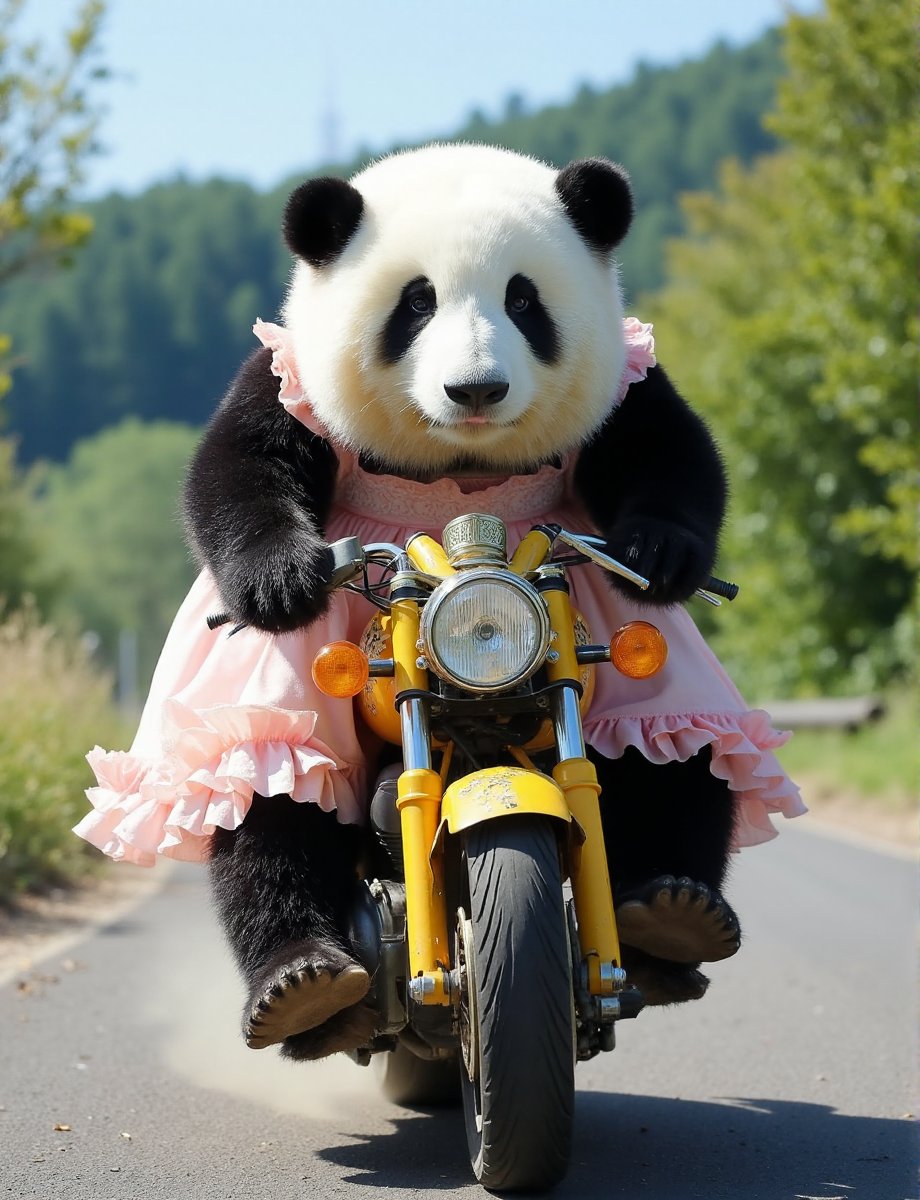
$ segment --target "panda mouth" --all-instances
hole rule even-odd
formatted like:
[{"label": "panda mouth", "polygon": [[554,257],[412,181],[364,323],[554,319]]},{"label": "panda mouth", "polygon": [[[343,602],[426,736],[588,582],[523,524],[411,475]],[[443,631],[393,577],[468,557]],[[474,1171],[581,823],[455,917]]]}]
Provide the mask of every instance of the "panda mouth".
[{"label": "panda mouth", "polygon": [[484,413],[473,413],[460,417],[441,419],[425,417],[430,428],[451,431],[466,431],[470,429],[478,429],[501,430],[510,429],[519,423],[520,418],[516,417],[509,420],[500,420]]}]

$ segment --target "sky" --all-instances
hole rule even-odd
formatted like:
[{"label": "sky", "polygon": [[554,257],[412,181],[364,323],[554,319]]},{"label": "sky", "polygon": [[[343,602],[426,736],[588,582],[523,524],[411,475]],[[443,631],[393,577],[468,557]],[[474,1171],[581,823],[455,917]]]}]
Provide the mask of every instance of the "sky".
[{"label": "sky", "polygon": [[[268,187],[333,160],[347,160],[359,147],[381,152],[398,142],[450,135],[475,107],[489,116],[499,115],[509,94],[522,93],[529,108],[568,100],[583,81],[601,88],[628,81],[637,63],[670,64],[701,55],[719,38],[739,45],[784,20],[785,0],[450,0],[117,0],[108,0],[100,59],[114,74],[102,93],[106,113],[99,132],[106,151],[89,165],[84,193],[90,197],[115,189],[131,192],[181,173],[195,180],[218,174]],[[20,27],[50,43],[59,38],[80,0],[27,0]],[[794,0],[795,11],[816,12],[820,0]]]}]

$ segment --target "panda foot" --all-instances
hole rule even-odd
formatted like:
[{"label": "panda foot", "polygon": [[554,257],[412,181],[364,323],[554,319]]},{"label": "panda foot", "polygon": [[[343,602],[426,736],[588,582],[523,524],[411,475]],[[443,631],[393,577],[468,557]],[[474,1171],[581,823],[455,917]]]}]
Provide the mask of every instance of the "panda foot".
[{"label": "panda foot", "polygon": [[661,876],[617,902],[616,913],[621,942],[655,957],[679,964],[720,961],[736,953],[740,945],[740,926],[735,913],[719,893],[686,877]]},{"label": "panda foot", "polygon": [[708,990],[709,980],[695,965],[664,961],[624,945],[623,950],[623,964],[626,969],[628,985],[637,987],[642,993],[646,1006],[662,1006],[679,1003],[701,998]]},{"label": "panda foot", "polygon": [[285,948],[280,959],[271,964],[253,989],[243,1020],[243,1032],[247,1045],[252,1049],[263,1049],[324,1025],[337,1015],[357,1004],[367,992],[371,983],[367,972],[343,951],[331,944],[317,939],[305,941]]},{"label": "panda foot", "polygon": [[286,1038],[281,1046],[280,1053],[282,1057],[297,1061],[314,1061],[337,1053],[356,1049],[369,1043],[374,1037],[378,1020],[376,1012],[367,1005],[359,1003],[334,1015],[322,1025]]}]

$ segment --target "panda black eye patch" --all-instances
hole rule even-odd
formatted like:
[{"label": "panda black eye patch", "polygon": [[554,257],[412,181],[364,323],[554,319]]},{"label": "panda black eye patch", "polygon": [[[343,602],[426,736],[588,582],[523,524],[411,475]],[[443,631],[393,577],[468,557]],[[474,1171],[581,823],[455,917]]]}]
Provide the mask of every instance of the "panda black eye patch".
[{"label": "panda black eye patch", "polygon": [[419,276],[407,283],[403,288],[398,301],[390,314],[382,333],[381,342],[381,356],[384,362],[390,364],[398,362],[406,353],[414,341],[433,317],[437,309],[436,291],[427,277]]},{"label": "panda black eye patch", "polygon": [[534,282],[522,274],[516,274],[508,281],[505,298],[505,312],[524,337],[536,357],[547,366],[553,363],[559,358],[559,336],[551,316],[542,301]]}]

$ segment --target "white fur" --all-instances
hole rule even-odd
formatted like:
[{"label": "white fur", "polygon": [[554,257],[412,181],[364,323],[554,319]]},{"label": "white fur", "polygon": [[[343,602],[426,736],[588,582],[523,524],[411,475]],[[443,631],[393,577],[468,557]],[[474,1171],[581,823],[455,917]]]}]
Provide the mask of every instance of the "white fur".
[{"label": "white fur", "polygon": [[[613,406],[625,362],[621,301],[614,261],[589,249],[571,223],[554,188],[555,171],[534,159],[484,146],[434,145],[381,159],[350,181],[364,196],[365,208],[360,225],[338,260],[318,270],[298,260],[284,306],[284,320],[293,335],[300,378],[318,416],[336,440],[357,450],[368,451],[406,470],[435,470],[465,457],[500,470],[533,464],[578,446],[601,423]],[[405,284],[420,274],[429,277],[437,294],[437,312],[401,361],[388,366],[380,358],[381,334]],[[504,310],[506,283],[518,272],[533,280],[558,330],[561,355],[552,366],[542,365]],[[469,424],[465,411],[446,396],[444,386],[493,377],[510,382],[507,397],[489,409],[487,424]]]}]

